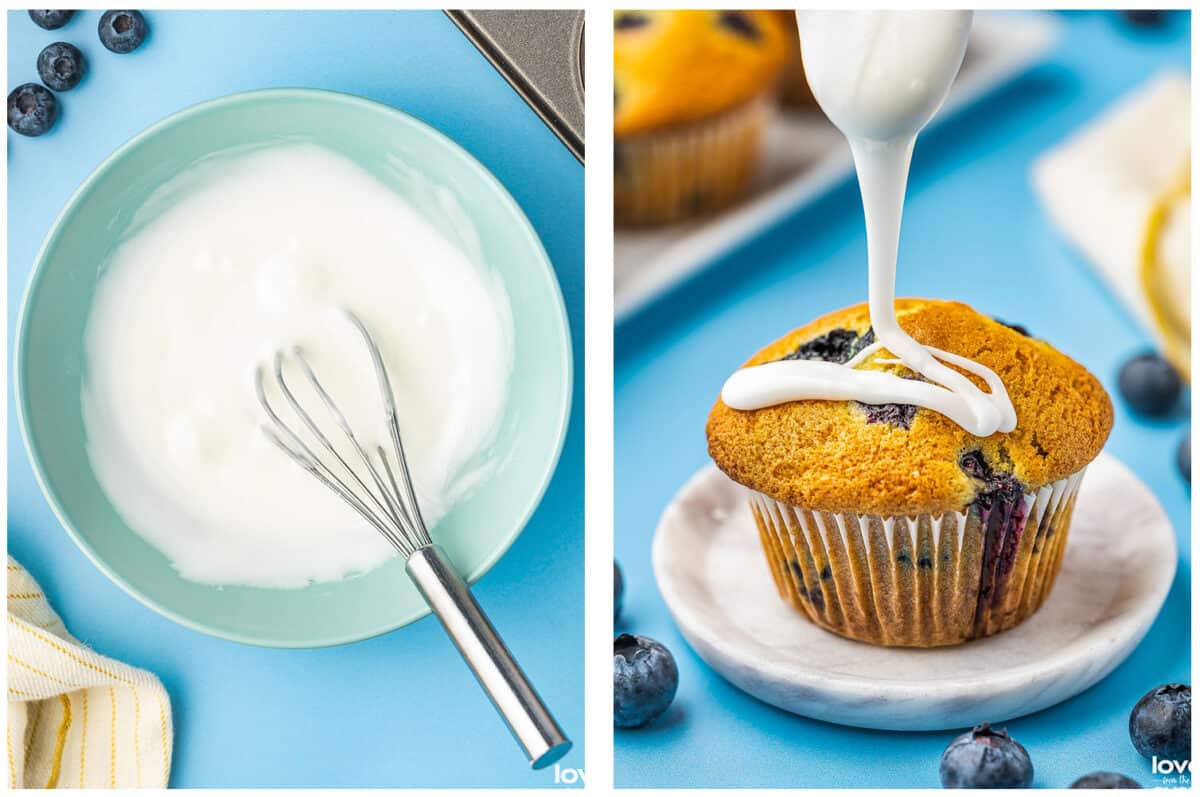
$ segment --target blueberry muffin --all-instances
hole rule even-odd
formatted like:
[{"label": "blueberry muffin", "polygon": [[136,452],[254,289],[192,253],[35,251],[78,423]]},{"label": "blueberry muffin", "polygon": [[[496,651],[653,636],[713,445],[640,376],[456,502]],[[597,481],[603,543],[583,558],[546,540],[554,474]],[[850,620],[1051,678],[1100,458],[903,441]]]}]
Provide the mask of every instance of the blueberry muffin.
[{"label": "blueberry muffin", "polygon": [[783,105],[793,107],[815,107],[815,99],[808,84],[804,70],[801,53],[796,14],[794,10],[782,10],[775,12],[790,35],[788,58],[780,80],[780,95]]},{"label": "blueberry muffin", "polygon": [[[1003,381],[1017,413],[1015,430],[977,438],[937,412],[909,405],[803,400],[751,411],[736,411],[718,400],[706,424],[709,453],[721,471],[750,490],[750,504],[775,583],[782,597],[815,624],[849,638],[882,645],[927,647],[955,644],[1012,628],[1037,610],[1051,590],[1061,564],[1077,490],[1086,466],[1100,453],[1114,420],[1110,398],[1094,375],[1046,343],[955,302],[905,299],[896,302],[900,326],[919,342],[973,359],[995,371]],[[830,313],[788,334],[758,352],[745,365],[790,358],[845,362],[874,340],[866,304]],[[880,363],[887,351],[872,356],[861,367],[920,378],[900,365]]]},{"label": "blueberry muffin", "polygon": [[650,10],[614,12],[614,185],[616,221],[621,224],[655,224],[671,222],[724,208],[740,196],[758,159],[763,134],[776,102],[775,84],[790,54],[790,35],[777,12],[750,10]]}]

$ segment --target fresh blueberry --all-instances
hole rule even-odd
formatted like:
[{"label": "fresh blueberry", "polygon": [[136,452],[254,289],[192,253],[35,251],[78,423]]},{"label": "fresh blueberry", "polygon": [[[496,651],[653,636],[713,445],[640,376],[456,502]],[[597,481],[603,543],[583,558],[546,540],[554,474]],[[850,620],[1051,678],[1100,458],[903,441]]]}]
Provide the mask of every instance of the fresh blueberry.
[{"label": "fresh blueberry", "polygon": [[1167,414],[1178,402],[1182,387],[1180,378],[1174,367],[1156,353],[1143,353],[1128,360],[1120,370],[1118,383],[1120,392],[1125,400],[1135,411],[1148,416],[1161,416]]},{"label": "fresh blueberry", "polygon": [[33,22],[40,27],[47,30],[55,30],[65,26],[72,17],[75,11],[71,10],[29,10],[28,13]]},{"label": "fresh blueberry", "polygon": [[52,92],[40,85],[32,83],[26,83],[13,90],[8,96],[8,126],[19,134],[32,137],[42,135],[51,129],[56,121],[58,109],[57,102]]},{"label": "fresh blueberry", "polygon": [[1112,772],[1098,771],[1082,776],[1071,784],[1070,788],[1075,789],[1142,789],[1140,784],[1124,775]]},{"label": "fresh blueberry", "polygon": [[42,50],[37,59],[37,68],[44,85],[56,91],[65,91],[75,87],[83,77],[85,66],[84,56],[75,46],[64,42],[57,42],[49,45]]},{"label": "fresh blueberry", "polygon": [[943,788],[1029,788],[1033,780],[1033,767],[1026,749],[1010,737],[1006,731],[992,729],[987,722],[953,740],[942,755],[939,772]]},{"label": "fresh blueberry", "polygon": [[98,27],[99,36],[102,43],[107,49],[115,53],[124,54],[133,51],[143,43],[147,34],[147,25],[141,12],[134,10],[108,10],[101,16]]},{"label": "fresh blueberry", "polygon": [[614,726],[621,728],[633,728],[648,724],[664,713],[674,699],[678,685],[678,670],[672,654],[661,644],[649,638],[622,633],[614,639]]},{"label": "fresh blueberry", "polygon": [[1162,10],[1144,9],[1132,9],[1120,11],[1123,19],[1130,24],[1139,27],[1159,27],[1166,21],[1166,11]]},{"label": "fresh blueberry", "polygon": [[1176,453],[1176,462],[1179,469],[1185,480],[1190,484],[1190,429],[1180,441]]},{"label": "fresh blueberry", "polygon": [[619,566],[614,560],[614,619],[618,618],[622,609],[624,586],[622,573]]},{"label": "fresh blueberry", "polygon": [[1142,756],[1149,758],[1156,756],[1160,759],[1180,762],[1191,759],[1190,685],[1173,683],[1156,687],[1141,698],[1132,710],[1129,721],[1129,733],[1133,745]]}]

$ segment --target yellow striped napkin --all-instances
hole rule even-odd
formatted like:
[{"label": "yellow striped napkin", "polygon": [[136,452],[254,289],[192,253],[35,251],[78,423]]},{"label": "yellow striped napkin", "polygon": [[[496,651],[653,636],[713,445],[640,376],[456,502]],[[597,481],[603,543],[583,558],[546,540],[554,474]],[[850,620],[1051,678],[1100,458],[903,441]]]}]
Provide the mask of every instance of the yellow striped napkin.
[{"label": "yellow striped napkin", "polygon": [[8,712],[6,733],[8,785],[13,788],[93,788],[166,787],[168,780],[172,748],[172,729],[169,697],[156,676],[97,654],[70,635],[31,575],[10,556],[8,560]]}]

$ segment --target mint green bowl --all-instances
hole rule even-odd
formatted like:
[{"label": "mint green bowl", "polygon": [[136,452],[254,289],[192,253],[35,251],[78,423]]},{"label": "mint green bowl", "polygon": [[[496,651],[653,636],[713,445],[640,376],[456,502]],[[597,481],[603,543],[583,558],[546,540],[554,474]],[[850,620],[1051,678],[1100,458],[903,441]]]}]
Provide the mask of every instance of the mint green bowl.
[{"label": "mint green bowl", "polygon": [[571,348],[560,288],[540,241],[515,201],[488,171],[455,143],[419,120],[393,108],[349,95],[303,88],[240,93],[190,107],[150,127],[115,152],[79,188],[56,220],[36,260],[18,321],[14,378],[21,431],[40,485],[62,524],[83,552],[118,585],[156,611],[190,628],[239,642],[280,647],[315,647],[350,642],[394,630],[429,612],[397,558],[365,575],[297,590],[205,586],[182,579],[166,558],[129,528],[110,503],[91,471],[81,413],[81,387],[85,374],[83,336],[97,280],[109,253],[129,228],[135,211],[162,183],[198,159],[230,149],[260,146],[277,141],[310,141],[347,156],[428,211],[428,218],[449,236],[460,236],[462,221],[436,201],[441,191],[450,191],[475,229],[486,261],[501,275],[513,307],[515,350],[509,400],[494,446],[500,466],[431,532],[470,581],[479,579],[513,543],[539,502],[557,462],[566,430],[572,380]]}]

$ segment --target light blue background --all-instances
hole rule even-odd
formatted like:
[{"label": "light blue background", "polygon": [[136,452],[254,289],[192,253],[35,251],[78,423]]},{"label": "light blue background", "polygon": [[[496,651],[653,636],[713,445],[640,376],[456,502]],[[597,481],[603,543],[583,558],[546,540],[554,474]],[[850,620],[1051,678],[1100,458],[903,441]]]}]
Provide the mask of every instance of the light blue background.
[{"label": "light blue background", "polygon": [[[761,345],[820,314],[865,299],[865,237],[858,187],[852,180],[715,264],[713,268],[616,330],[615,427],[616,555],[627,575],[626,609],[617,628],[659,638],[675,653],[681,671],[678,698],[669,713],[648,729],[618,732],[615,745],[616,783],[621,786],[938,787],[938,756],[955,733],[897,733],[864,731],[795,717],[741,694],[702,663],[675,629],[654,583],[649,560],[650,542],[660,511],[689,476],[707,462],[703,429],[707,413],[725,377]],[[1168,31],[1132,33],[1111,12],[1063,16],[1065,37],[1042,66],[925,136],[917,146],[902,235],[898,293],[955,298],[1030,329],[1088,366],[1115,396],[1116,370],[1129,355],[1149,345],[1148,336],[1052,229],[1030,190],[1029,169],[1035,157],[1164,66],[1189,65],[1189,20],[1176,14]],[[1006,724],[1030,751],[1039,787],[1066,786],[1082,774],[1099,769],[1122,771],[1148,786],[1158,784],[1127,738],[1128,711],[1143,693],[1162,682],[1190,679],[1190,599],[1189,490],[1175,469],[1173,452],[1188,422],[1184,409],[1166,422],[1135,419],[1118,400],[1115,425],[1107,450],[1131,466],[1161,500],[1177,530],[1181,551],[1180,568],[1164,609],[1145,641],[1115,673],[1084,694],[1051,709]]]},{"label": "light blue background", "polygon": [[[562,459],[541,507],[515,545],[474,591],[576,746],[560,766],[583,767],[583,434],[583,168],[453,24],[441,12],[146,12],[152,36],[140,50],[119,57],[103,49],[95,34],[99,11],[85,11],[59,31],[42,31],[22,12],[10,12],[8,70],[11,86],[36,79],[35,56],[48,42],[63,40],[77,44],[89,60],[89,73],[77,89],[59,95],[63,112],[53,132],[33,140],[8,132],[9,202],[8,342],[33,259],[56,214],[80,182],[115,148],[152,122],[193,103],[246,89],[300,85],[349,92],[399,107],[447,133],[494,173],[530,217],[554,264],[565,296],[577,367],[569,431]],[[37,577],[72,632],[96,650],[159,674],[172,698],[176,734],[172,786],[552,786],[554,768],[530,774],[522,755],[433,618],[373,640],[325,650],[266,650],[213,639],[176,625],[139,604],[95,570],[64,534],[34,483],[9,398],[9,551]]]}]

